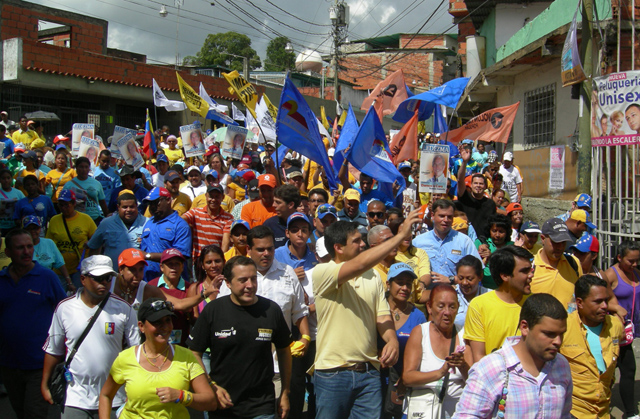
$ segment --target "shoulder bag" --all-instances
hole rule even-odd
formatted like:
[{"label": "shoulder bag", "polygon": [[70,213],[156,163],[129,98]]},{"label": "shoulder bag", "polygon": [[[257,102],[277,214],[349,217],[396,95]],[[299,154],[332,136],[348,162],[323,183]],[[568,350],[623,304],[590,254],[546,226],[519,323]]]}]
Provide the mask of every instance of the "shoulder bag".
[{"label": "shoulder bag", "polygon": [[54,404],[64,406],[66,398],[67,387],[68,383],[72,381],[73,378],[69,370],[69,366],[83,341],[96,321],[110,297],[110,293],[107,293],[106,297],[103,299],[98,308],[67,358],[66,361],[58,363],[54,368],[54,369],[49,380],[49,388]]}]

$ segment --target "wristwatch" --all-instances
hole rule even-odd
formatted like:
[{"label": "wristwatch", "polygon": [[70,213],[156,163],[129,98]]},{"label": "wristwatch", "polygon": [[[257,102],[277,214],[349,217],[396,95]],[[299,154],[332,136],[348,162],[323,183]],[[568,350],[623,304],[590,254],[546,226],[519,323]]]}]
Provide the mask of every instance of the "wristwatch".
[{"label": "wristwatch", "polygon": [[145,255],[145,259],[148,260],[152,259],[151,258],[151,254],[150,253],[146,253]]}]

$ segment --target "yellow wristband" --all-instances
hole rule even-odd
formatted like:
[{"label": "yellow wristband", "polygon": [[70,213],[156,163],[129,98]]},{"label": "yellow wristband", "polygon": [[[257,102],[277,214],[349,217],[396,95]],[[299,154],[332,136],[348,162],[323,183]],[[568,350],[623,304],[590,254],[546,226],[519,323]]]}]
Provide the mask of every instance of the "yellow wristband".
[{"label": "yellow wristband", "polygon": [[306,339],[309,342],[311,342],[311,340],[310,336],[306,335],[303,334],[301,337],[302,339]]},{"label": "yellow wristband", "polygon": [[189,406],[193,401],[193,394],[190,392],[185,390],[184,393],[184,397],[182,401],[180,402],[185,406]]}]

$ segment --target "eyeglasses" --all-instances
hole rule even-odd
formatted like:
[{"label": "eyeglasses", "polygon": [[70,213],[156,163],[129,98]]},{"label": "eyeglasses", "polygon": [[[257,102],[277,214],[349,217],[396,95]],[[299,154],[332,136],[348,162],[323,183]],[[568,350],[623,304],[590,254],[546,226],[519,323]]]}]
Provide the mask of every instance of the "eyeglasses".
[{"label": "eyeglasses", "polygon": [[371,218],[383,218],[385,214],[385,212],[368,212],[368,216]]},{"label": "eyeglasses", "polygon": [[174,305],[169,301],[158,300],[151,303],[151,307],[155,312],[160,311],[164,309],[166,309],[172,312],[174,311]]},{"label": "eyeglasses", "polygon": [[104,275],[98,276],[90,275],[86,275],[89,277],[94,281],[100,283],[111,282],[113,278],[113,275],[111,274],[106,274]]},{"label": "eyeglasses", "polygon": [[335,215],[337,215],[337,211],[335,207],[329,206],[322,206],[317,209],[317,211],[318,215],[328,213]]}]

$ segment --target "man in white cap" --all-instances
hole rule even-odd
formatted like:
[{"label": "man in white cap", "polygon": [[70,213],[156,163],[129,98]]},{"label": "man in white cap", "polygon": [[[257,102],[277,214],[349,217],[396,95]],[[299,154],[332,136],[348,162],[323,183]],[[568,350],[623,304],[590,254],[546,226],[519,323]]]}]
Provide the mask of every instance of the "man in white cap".
[{"label": "man in white cap", "polygon": [[[125,348],[139,344],[139,336],[136,314],[129,304],[109,292],[112,281],[116,275],[110,257],[102,255],[96,255],[84,259],[81,264],[81,282],[83,287],[73,296],[62,301],[55,310],[47,339],[43,348],[45,352],[44,368],[41,386],[42,395],[49,403],[53,402],[49,387],[49,381],[55,365],[65,360],[75,348],[75,354],[67,370],[71,375],[71,385],[67,385],[67,390],[63,418],[76,418],[97,417],[100,390],[108,377],[111,366],[118,354]],[[78,348],[76,344],[96,312],[98,316]],[[125,393],[119,392],[113,403],[114,409],[125,403]]]},{"label": "man in white cap", "polygon": [[502,188],[509,194],[511,202],[521,202],[522,194],[522,186],[523,180],[519,169],[513,165],[513,152],[506,152],[503,156],[503,163],[498,171],[503,177],[503,184]]},{"label": "man in white cap", "polygon": [[9,119],[8,113],[6,111],[2,111],[1,113],[0,111],[0,125],[2,125],[6,127],[7,128],[11,125],[15,125],[15,122]]}]

